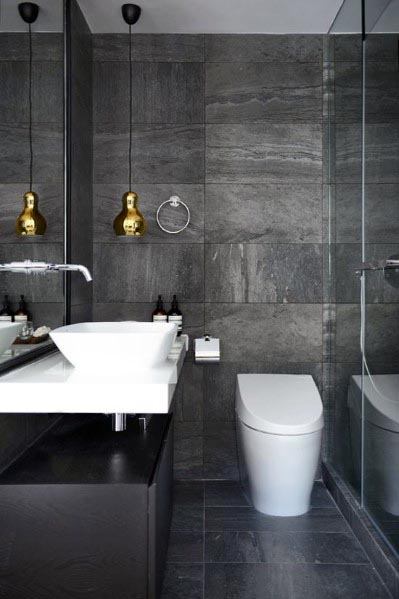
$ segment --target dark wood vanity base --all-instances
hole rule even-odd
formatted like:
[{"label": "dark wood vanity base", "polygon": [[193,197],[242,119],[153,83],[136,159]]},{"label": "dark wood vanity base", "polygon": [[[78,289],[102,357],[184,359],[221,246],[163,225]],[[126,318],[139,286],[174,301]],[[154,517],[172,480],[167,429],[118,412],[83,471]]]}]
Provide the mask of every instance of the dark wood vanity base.
[{"label": "dark wood vanity base", "polygon": [[172,502],[172,465],[173,457],[171,415],[153,415],[145,433],[140,431],[137,419],[129,419],[126,432],[112,432],[110,417],[88,416],[66,417],[0,476],[0,597],[11,599],[154,599],[159,597],[167,548]]}]

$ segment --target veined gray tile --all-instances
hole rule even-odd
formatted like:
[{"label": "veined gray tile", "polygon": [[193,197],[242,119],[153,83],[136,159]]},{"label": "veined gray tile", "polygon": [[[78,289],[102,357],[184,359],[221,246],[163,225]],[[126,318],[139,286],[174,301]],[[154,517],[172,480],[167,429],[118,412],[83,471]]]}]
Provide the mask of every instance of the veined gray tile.
[{"label": "veined gray tile", "polygon": [[[32,55],[33,61],[59,61],[63,62],[63,33],[32,33]],[[2,32],[0,38],[0,60],[5,60],[26,61],[29,50],[29,38],[28,33],[20,33]]]},{"label": "veined gray tile", "polygon": [[[204,189],[202,185],[167,184],[151,185],[139,184],[134,185],[134,189],[139,195],[140,208],[147,222],[147,231],[144,237],[135,241],[138,243],[202,243],[204,239]],[[98,242],[129,243],[129,238],[116,236],[113,229],[113,222],[122,207],[121,201],[123,194],[128,190],[128,184],[115,183],[113,184],[95,184],[94,189],[94,240]],[[170,235],[161,230],[156,221],[156,213],[160,204],[168,199],[173,195],[177,195],[186,203],[189,208],[191,216],[189,226],[181,233],[177,235]],[[172,231],[183,227],[187,220],[187,211],[181,206],[175,208],[167,204],[160,213],[161,224]]]},{"label": "veined gray tile", "polygon": [[205,329],[211,332],[213,336],[221,338],[222,342],[222,361],[235,361],[258,362],[264,360],[285,360],[289,362],[319,362],[322,349],[322,306],[315,304],[287,304],[283,305],[267,304],[205,304]]},{"label": "veined gray tile", "polygon": [[190,422],[199,422],[203,420],[204,371],[202,365],[186,362],[183,366],[176,388],[174,396],[174,406],[173,410],[175,421]]},{"label": "veined gray tile", "polygon": [[[367,123],[388,122],[399,119],[399,111],[397,99],[399,88],[397,73],[397,64],[393,62],[369,62],[366,67],[366,82],[365,111]],[[337,62],[334,68],[334,84],[335,122],[361,122],[362,114],[362,68],[360,62]]]},{"label": "veined gray tile", "polygon": [[203,508],[204,502],[204,485],[203,481],[188,481],[174,480],[173,485],[173,504],[180,506],[195,506]]},{"label": "veined gray tile", "polygon": [[206,61],[213,62],[274,62],[278,61],[291,62],[322,62],[322,35],[265,35],[257,34],[251,35],[247,34],[205,35],[205,50]]},{"label": "veined gray tile", "polygon": [[210,244],[205,247],[205,301],[215,302],[274,303],[319,303],[322,299],[322,261],[321,246],[314,244]]},{"label": "veined gray tile", "polygon": [[254,121],[287,122],[317,122],[322,120],[322,70],[319,64],[300,64],[279,62],[246,64],[247,63],[207,63],[206,68],[206,123],[240,123]]},{"label": "veined gray tile", "polygon": [[[399,123],[394,122],[389,124],[385,123],[366,124],[366,151],[365,170],[367,183],[397,183],[399,179]],[[335,177],[337,183],[351,183],[361,180],[361,123],[354,124],[336,124],[334,128],[335,142]]]},{"label": "veined gray tile", "polygon": [[[158,244],[136,245],[133,238],[131,245],[102,244],[96,247],[94,265],[94,287],[95,301],[104,303],[113,302],[147,302],[161,294],[167,299],[176,293],[183,302],[197,302],[203,300],[203,252],[201,246],[197,244],[187,245],[168,245],[162,246]],[[113,278],[109,277],[106,273],[113,273]],[[119,285],[114,285],[117,280]]]},{"label": "veined gray tile", "polygon": [[[63,62],[34,62],[32,70],[32,117],[34,122],[49,122],[62,124],[63,120]],[[0,59],[0,79],[2,83],[0,93],[0,122],[5,123],[21,122],[28,121],[29,116],[28,109],[28,75],[29,63],[20,61],[5,61]]]},{"label": "veined gray tile", "polygon": [[[397,200],[399,193],[399,184],[368,184],[365,188],[365,240],[370,243],[397,243],[399,236],[399,206]],[[336,185],[335,203],[336,207],[336,241],[342,243],[361,242],[362,201],[361,196],[361,187],[360,183],[352,184]]]},{"label": "veined gray tile", "polygon": [[309,563],[317,564],[326,563],[358,563],[369,564],[368,560],[362,548],[352,533],[337,533],[289,532],[285,533],[265,532],[214,532],[205,534],[205,561],[213,563],[221,562],[228,563]]},{"label": "veined gray tile", "polygon": [[[19,300],[19,295],[24,294],[29,307],[30,302],[64,302],[63,287],[63,274],[56,272],[41,276],[40,275],[32,276],[5,272],[1,274],[1,289],[3,293],[8,293],[13,300]],[[0,244],[0,263],[8,263],[14,261],[20,261],[28,259],[35,261],[43,261],[53,263],[59,263],[64,261],[63,256],[63,245],[54,243],[22,244],[17,240],[15,244]]]},{"label": "veined gray tile", "polygon": [[305,515],[280,518],[265,515],[257,511],[251,507],[246,506],[242,507],[205,507],[205,531],[243,531],[298,532],[348,532],[348,525],[336,507],[330,508],[311,508]]},{"label": "veined gray tile", "polygon": [[[204,119],[204,75],[202,63],[134,62],[132,68],[132,78],[134,91],[132,104],[133,122],[142,124],[147,123],[202,123]],[[126,87],[129,76],[129,62],[96,62],[94,72],[94,120],[100,122],[129,122],[129,100]]]},{"label": "veined gray tile", "polygon": [[170,563],[203,563],[203,532],[179,531],[171,531],[169,541],[167,560]]},{"label": "veined gray tile", "polygon": [[321,232],[322,210],[322,188],[320,184],[309,184],[293,183],[289,185],[273,184],[266,182],[258,185],[224,185],[207,184],[206,189],[205,215],[206,222],[205,233],[207,242],[223,243],[246,242],[254,243],[279,242],[296,243],[301,242],[318,243],[322,241]]},{"label": "veined gray tile", "polygon": [[246,361],[246,354],[241,356],[241,361],[237,362],[224,362],[224,353],[222,353],[222,362],[216,366],[211,364],[204,365],[204,418],[206,422],[215,421],[223,422],[235,420],[235,415],[234,406],[237,374],[242,373],[270,373],[311,374],[321,391],[321,364],[288,362],[284,359],[279,360],[272,358],[270,360],[262,362],[250,362]]},{"label": "veined gray tile", "polygon": [[[367,35],[366,54],[367,64],[371,61],[397,61],[398,34],[374,34],[370,33]],[[334,35],[334,55],[335,61],[362,61],[362,39],[361,34],[343,35]]]},{"label": "veined gray tile", "polygon": [[[52,183],[63,180],[63,127],[57,124],[45,123],[33,125],[33,149],[34,153],[33,170],[33,183]],[[1,183],[19,183],[23,181],[29,182],[29,158],[28,125],[15,122],[11,124],[0,124],[0,163]]]},{"label": "veined gray tile", "polygon": [[202,564],[167,564],[164,577],[161,599],[203,599],[203,568]]},{"label": "veined gray tile", "polygon": [[235,480],[239,478],[236,432],[234,422],[211,422],[204,421],[204,477],[209,479],[213,478]]},{"label": "veined gray tile", "polygon": [[[132,157],[133,183],[202,183],[204,170],[204,130],[202,125],[181,126],[165,125],[134,125],[133,132],[133,150]],[[128,179],[128,126],[119,124],[98,124],[95,131],[94,152],[94,183],[119,183]]]},{"label": "veined gray tile", "polygon": [[[376,363],[385,363],[387,370],[392,362],[397,362],[399,353],[397,341],[397,324],[399,316],[399,304],[366,304],[366,355],[370,368]],[[336,361],[341,362],[355,362],[360,359],[360,306],[355,304],[342,304],[337,306]]]},{"label": "veined gray tile", "polygon": [[206,567],[205,574],[205,599],[230,599],[238,597],[242,599],[274,599],[278,598],[291,599],[335,599],[343,595],[355,599],[362,599],[369,595],[376,599],[388,599],[389,595],[372,566],[368,564],[357,565],[319,564],[211,564]]},{"label": "veined gray tile", "polygon": [[[191,479],[195,478],[199,479],[203,479],[203,437],[202,422],[176,422],[174,429],[174,476],[178,479]],[[203,511],[202,504],[200,507],[180,506],[175,505],[172,524],[172,528],[176,530],[202,530],[203,522]]]},{"label": "veined gray tile", "polygon": [[[233,507],[248,506],[250,503],[245,494],[240,482],[232,481],[205,481],[205,506],[224,507],[230,506]],[[319,481],[315,481],[312,492],[311,501],[311,507],[333,507],[334,504],[324,484]]]},{"label": "veined gray tile", "polygon": [[208,183],[244,183],[275,182],[284,183],[292,181],[303,183],[322,181],[322,147],[321,126],[316,124],[299,124],[295,125],[256,123],[256,124],[206,125],[206,177]]},{"label": "veined gray tile", "polygon": [[[360,243],[337,244],[332,248],[335,252],[336,301],[343,303],[360,303],[360,277],[355,273],[362,261],[362,248]],[[394,303],[399,302],[399,273],[393,270],[381,271],[366,271],[366,300],[367,304],[382,303]],[[381,261],[393,256],[399,256],[399,244],[365,244],[366,262]]]},{"label": "veined gray tile", "polygon": [[[178,34],[135,34],[132,38],[132,57],[134,61],[181,62],[202,62],[204,59],[204,35]],[[94,61],[104,61],[109,60],[113,61],[128,60],[129,56],[129,39],[128,34],[94,34],[93,39]]]},{"label": "veined gray tile", "polygon": [[58,242],[63,242],[64,233],[63,202],[64,189],[61,182],[53,184],[39,184],[33,188],[39,197],[39,206],[41,213],[45,216],[47,223],[47,228],[44,236],[30,237],[18,237],[15,232],[15,227],[17,216],[22,212],[23,204],[23,195],[28,189],[28,184],[0,184],[1,224],[1,243],[13,243],[28,246],[25,251],[29,253],[29,244],[35,244]]}]

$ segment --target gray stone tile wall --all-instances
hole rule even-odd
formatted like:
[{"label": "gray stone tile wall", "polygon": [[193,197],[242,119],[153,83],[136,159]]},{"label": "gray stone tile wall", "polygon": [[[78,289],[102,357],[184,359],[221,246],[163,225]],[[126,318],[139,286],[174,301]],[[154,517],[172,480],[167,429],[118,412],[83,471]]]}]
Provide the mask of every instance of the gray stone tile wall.
[{"label": "gray stone tile wall", "polygon": [[[94,67],[94,319],[150,319],[156,296],[161,292],[168,304],[172,294],[177,292],[185,319],[185,328],[192,338],[206,331],[221,338],[223,362],[219,365],[193,365],[191,352],[175,394],[175,474],[177,478],[234,478],[238,477],[234,417],[235,376],[239,372],[311,372],[322,389],[323,249],[323,149],[322,145],[323,93],[322,36],[216,35],[133,35],[133,184],[141,199],[140,208],[150,224],[147,236],[138,240],[114,237],[111,224],[120,209],[121,195],[127,190],[128,112],[128,36],[122,35],[93,35]],[[174,236],[163,233],[155,224],[156,207],[174,193],[188,203],[193,219],[184,234]],[[164,214],[167,224],[180,223],[184,215],[170,212]]]}]

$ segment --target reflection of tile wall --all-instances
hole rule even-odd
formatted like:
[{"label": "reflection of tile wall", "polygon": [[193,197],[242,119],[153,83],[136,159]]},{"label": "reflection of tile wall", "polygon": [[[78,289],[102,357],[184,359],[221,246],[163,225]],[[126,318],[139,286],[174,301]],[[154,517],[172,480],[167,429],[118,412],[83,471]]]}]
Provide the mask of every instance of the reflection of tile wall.
[{"label": "reflection of tile wall", "polygon": [[[28,36],[24,34],[0,33],[0,262],[28,259],[59,262],[63,260],[63,39],[61,34],[33,34],[33,109],[34,189],[39,194],[41,210],[49,224],[44,238],[22,239],[15,236],[15,221],[22,208],[22,196],[28,189],[29,176],[28,113]],[[5,293],[9,294],[15,306],[20,294],[25,294],[35,325],[47,324],[52,327],[62,324],[64,302],[61,276],[57,275],[42,277],[30,277],[23,275],[1,273],[0,278],[0,301]],[[0,470],[13,459],[54,421],[54,417],[47,415],[8,414],[0,416]]]},{"label": "reflection of tile wall", "polygon": [[[34,189],[39,194],[40,208],[49,224],[44,238],[19,239],[15,233],[15,220],[22,209],[22,199],[24,192],[28,191],[29,173],[28,116],[28,34],[0,33],[0,156],[0,262],[28,259],[58,262],[63,260],[63,40],[62,34],[33,34],[33,146],[34,154],[33,173]],[[8,292],[16,308],[20,293],[25,295],[36,326],[47,324],[53,327],[62,324],[63,314],[63,299],[62,278],[56,274],[51,277],[28,277],[21,275],[2,273],[0,277],[0,297]]]},{"label": "reflection of tile wall", "polygon": [[[124,35],[94,35],[94,273],[94,319],[149,319],[156,296],[161,292],[169,302],[172,292],[180,297],[187,331],[193,336],[208,331],[222,339],[223,364],[202,367],[187,362],[178,388],[175,414],[176,446],[175,468],[177,477],[237,478],[234,420],[235,375],[239,372],[311,372],[320,386],[322,377],[322,36],[162,35],[133,35],[134,77],[133,175],[134,189],[140,193],[142,210],[149,222],[149,234],[141,240],[117,239],[111,230],[127,180],[128,107],[127,80],[128,37]],[[191,207],[192,223],[182,235],[168,236],[153,222],[157,206],[175,192]],[[166,214],[169,223],[174,215]]]}]

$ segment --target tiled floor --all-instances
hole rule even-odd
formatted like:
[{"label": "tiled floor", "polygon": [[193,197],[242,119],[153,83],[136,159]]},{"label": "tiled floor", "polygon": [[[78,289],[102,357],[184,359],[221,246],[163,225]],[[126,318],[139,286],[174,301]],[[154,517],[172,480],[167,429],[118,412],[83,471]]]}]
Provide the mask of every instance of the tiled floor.
[{"label": "tiled floor", "polygon": [[304,516],[283,518],[269,517],[256,512],[247,502],[237,482],[176,482],[175,486],[174,511],[162,599],[342,599],[389,598],[390,596],[322,483],[315,483],[311,510]]}]

